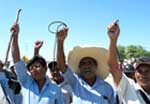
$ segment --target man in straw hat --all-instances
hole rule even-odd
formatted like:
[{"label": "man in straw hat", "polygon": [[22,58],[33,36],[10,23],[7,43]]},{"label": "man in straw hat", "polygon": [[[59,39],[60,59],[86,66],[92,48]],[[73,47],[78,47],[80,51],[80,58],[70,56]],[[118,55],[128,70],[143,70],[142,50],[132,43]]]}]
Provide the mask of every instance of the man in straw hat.
[{"label": "man in straw hat", "polygon": [[136,62],[135,69],[135,76],[136,82],[133,80],[129,78],[124,74],[123,74],[122,70],[119,69],[119,66],[117,58],[117,42],[119,35],[120,31],[119,26],[119,24],[115,22],[112,23],[112,24],[108,26],[108,33],[110,40],[109,53],[108,60],[108,64],[110,68],[109,68],[112,75],[115,83],[116,85],[117,93],[118,93],[121,104],[150,104],[150,69],[150,57],[144,57],[140,59],[140,60]]},{"label": "man in straw hat", "polygon": [[[114,92],[111,86],[102,79],[104,79],[108,76],[108,72],[106,69],[108,68],[106,62],[107,52],[104,48],[90,47],[81,48],[79,47],[74,48],[69,54],[68,59],[68,63],[70,66],[71,67],[66,66],[64,52],[64,40],[65,40],[67,36],[68,28],[64,28],[57,33],[58,42],[57,43],[57,56],[58,70],[59,68],[62,72],[64,76],[70,84],[73,90],[73,104],[115,104]],[[72,68],[73,70],[73,71],[71,70]]]}]

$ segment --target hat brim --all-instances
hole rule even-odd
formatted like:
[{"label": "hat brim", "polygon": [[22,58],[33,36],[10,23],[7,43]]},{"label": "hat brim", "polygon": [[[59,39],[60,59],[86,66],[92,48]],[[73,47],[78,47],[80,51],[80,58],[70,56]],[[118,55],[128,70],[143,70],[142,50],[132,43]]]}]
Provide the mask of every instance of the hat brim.
[{"label": "hat brim", "polygon": [[84,58],[85,57],[90,57],[96,60],[98,65],[98,67],[96,68],[98,68],[96,73],[97,75],[98,76],[103,79],[105,79],[109,74],[107,62],[108,55],[108,51],[104,48],[94,47],[76,47],[71,51],[69,52],[68,59],[68,64],[73,68],[74,72],[79,74],[80,73],[79,68],[79,64],[80,60]]},{"label": "hat brim", "polygon": [[144,65],[150,65],[150,62],[139,62],[141,63],[137,63],[135,66],[135,69],[138,69],[139,66]]}]

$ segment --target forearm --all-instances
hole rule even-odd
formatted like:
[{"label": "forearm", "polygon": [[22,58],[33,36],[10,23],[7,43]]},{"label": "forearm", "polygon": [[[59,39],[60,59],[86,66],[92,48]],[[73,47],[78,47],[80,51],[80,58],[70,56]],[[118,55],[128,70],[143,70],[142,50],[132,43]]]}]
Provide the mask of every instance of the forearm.
[{"label": "forearm", "polygon": [[18,62],[20,59],[20,55],[18,43],[18,34],[13,34],[12,48],[12,54],[14,63]]},{"label": "forearm", "polygon": [[34,56],[38,56],[39,54],[39,49],[34,48]]},{"label": "forearm", "polygon": [[111,74],[112,74],[115,81],[117,85],[118,85],[122,76],[122,73],[118,66],[119,66],[117,56],[117,48],[116,43],[117,45],[117,40],[110,40],[109,52],[108,59],[108,64],[110,68],[109,70]]},{"label": "forearm", "polygon": [[[115,69],[118,67],[117,54],[117,50],[116,41],[111,40],[110,42],[109,49],[108,60],[108,64],[110,68]],[[110,69],[110,71],[111,71],[111,70]]]},{"label": "forearm", "polygon": [[24,62],[20,60],[19,62],[18,60],[18,62],[14,64],[15,71],[19,80],[22,84],[25,84],[27,79],[29,78],[29,76],[27,72],[26,66]]},{"label": "forearm", "polygon": [[58,41],[57,46],[57,60],[58,68],[63,72],[65,72],[66,66],[65,60],[64,49],[64,41]]}]

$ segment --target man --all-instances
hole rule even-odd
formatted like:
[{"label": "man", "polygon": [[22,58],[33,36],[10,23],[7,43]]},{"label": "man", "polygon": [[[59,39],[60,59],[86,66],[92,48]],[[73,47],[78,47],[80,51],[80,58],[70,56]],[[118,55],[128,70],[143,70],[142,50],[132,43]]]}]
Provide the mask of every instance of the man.
[{"label": "man", "polygon": [[64,94],[65,100],[65,104],[71,104],[72,102],[72,89],[70,85],[67,81],[66,78],[65,80],[61,73],[59,69],[58,70],[57,62],[55,61],[53,61],[49,63],[48,66],[50,70],[50,74],[52,78],[53,81],[60,87],[63,94]]},{"label": "man", "polygon": [[18,81],[13,77],[13,73],[8,71],[5,69],[3,69],[4,64],[3,63],[0,59],[0,80],[1,88],[1,92],[0,94],[5,95],[5,97],[3,97],[4,102],[6,102],[6,101],[10,103],[8,104],[20,104],[22,98],[21,96],[21,92],[20,94],[21,87]]},{"label": "man", "polygon": [[[64,41],[67,35],[68,29],[69,28],[64,28],[58,32],[57,35],[57,56],[58,70],[59,68],[62,72],[65,79],[66,78],[73,90],[73,104],[115,104],[114,93],[112,88],[108,83],[104,82],[103,78],[104,79],[107,77],[108,73],[106,70],[103,69],[107,68],[106,59],[107,54],[106,56],[107,51],[106,50],[94,47],[82,48],[76,48],[72,51],[70,53],[68,58],[68,62],[69,64],[78,74],[73,73],[70,67],[66,67],[64,52]],[[100,74],[102,76],[97,76]]]},{"label": "man", "polygon": [[9,104],[5,94],[1,85],[1,82],[0,84],[0,104]]},{"label": "man", "polygon": [[6,93],[5,93],[3,88],[1,84],[2,83],[1,80],[3,80],[1,73],[2,74],[1,72],[3,71],[3,63],[0,59],[0,104],[10,104],[7,102],[9,102],[7,98],[7,97]]},{"label": "man", "polygon": [[123,65],[123,71],[127,77],[131,78],[131,79],[135,80],[135,78],[134,73],[135,75],[135,69],[133,65],[131,64],[125,64],[127,65]]},{"label": "man", "polygon": [[117,88],[117,92],[120,100],[120,104],[150,104],[150,101],[147,100],[150,100],[150,59],[148,60],[139,61],[136,63],[135,72],[135,78],[137,82],[137,83],[131,79],[130,79],[124,74],[123,73],[119,68],[117,57],[117,49],[116,51],[117,46],[117,42],[119,35],[120,31],[118,23],[114,22],[112,24],[108,26],[108,33],[110,40],[109,53],[108,60],[108,64],[110,68],[109,68],[115,82]]},{"label": "man", "polygon": [[[13,60],[15,64],[14,66],[15,68],[16,73],[20,82],[22,86],[22,90],[21,90],[23,97],[22,103],[25,104],[64,104],[64,99],[63,94],[62,94],[60,89],[55,84],[51,83],[45,75],[47,70],[47,66],[46,62],[44,58],[40,56],[36,56],[31,59],[27,65],[28,66],[26,69],[25,63],[20,59],[20,54],[19,50],[18,41],[19,25],[18,24],[14,24],[11,30],[12,30],[13,34],[12,50]],[[30,74],[27,73],[27,68],[28,68],[28,71]]]},{"label": "man", "polygon": [[[63,94],[65,98],[65,104],[70,104],[72,101],[72,91],[71,87],[68,83],[63,77],[60,73],[60,72],[57,66],[57,62],[55,61],[50,61],[52,62],[48,63],[48,67],[50,70],[49,69],[50,73],[47,74],[50,74],[49,77],[51,76],[51,80],[55,82],[53,83],[55,83],[60,87]],[[43,43],[44,42],[39,40],[35,42],[34,51],[34,56],[38,56],[39,54],[40,48],[42,47]]]}]

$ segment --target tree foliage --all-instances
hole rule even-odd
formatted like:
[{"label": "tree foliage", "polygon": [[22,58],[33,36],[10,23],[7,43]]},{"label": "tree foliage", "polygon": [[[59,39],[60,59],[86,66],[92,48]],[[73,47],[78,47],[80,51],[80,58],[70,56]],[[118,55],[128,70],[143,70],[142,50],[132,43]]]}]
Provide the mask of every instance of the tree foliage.
[{"label": "tree foliage", "polygon": [[118,48],[119,54],[121,58],[121,59],[125,59],[134,58],[132,57],[137,58],[143,56],[150,56],[150,51],[149,51],[145,49],[141,46],[139,45],[140,46],[136,45],[130,45],[126,47],[124,46],[119,45]]}]

